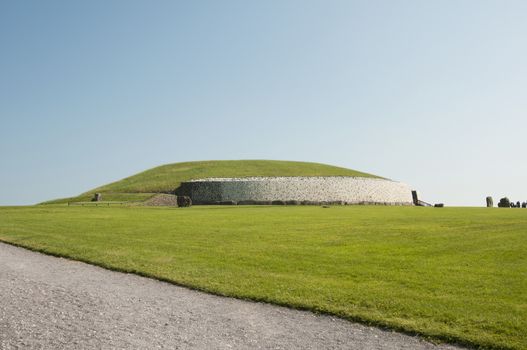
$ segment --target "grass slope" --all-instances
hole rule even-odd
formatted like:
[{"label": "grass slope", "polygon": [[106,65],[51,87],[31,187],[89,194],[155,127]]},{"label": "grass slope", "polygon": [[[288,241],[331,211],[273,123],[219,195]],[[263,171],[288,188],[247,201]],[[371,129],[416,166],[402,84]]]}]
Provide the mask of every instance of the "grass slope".
[{"label": "grass slope", "polygon": [[[143,202],[151,198],[158,193],[133,193],[105,192],[102,197],[103,201],[108,202],[136,202],[138,203]],[[61,204],[73,202],[74,203],[89,203],[93,197],[95,192],[88,192],[76,197],[64,198],[52,200],[41,203],[42,204]]]},{"label": "grass slope", "polygon": [[[158,193],[132,193],[110,192],[104,192],[102,198],[104,202],[121,203],[137,203],[139,204],[151,198]],[[90,203],[97,204],[97,202],[91,202],[94,192],[87,192],[75,197],[54,199],[40,204],[54,204],[77,203]]]},{"label": "grass slope", "polygon": [[83,207],[44,206],[46,207],[0,208],[0,240],[49,253],[81,260],[118,270],[132,272],[223,295],[263,301],[338,315],[350,319],[421,334],[432,338],[490,348],[527,349],[527,211],[519,209],[386,207],[357,206],[324,208],[299,206],[283,207],[195,207],[191,208]]},{"label": "grass slope", "polygon": [[169,164],[150,169],[129,177],[89,191],[77,197],[50,201],[45,204],[65,203],[69,201],[84,201],[92,197],[94,193],[99,192],[108,195],[102,197],[111,199],[118,193],[150,193],[169,192],[180,186],[181,182],[193,179],[217,177],[240,177],[263,176],[342,176],[373,177],[377,176],[349,169],[317,163],[288,161],[264,160],[226,160],[222,161],[200,161]]}]

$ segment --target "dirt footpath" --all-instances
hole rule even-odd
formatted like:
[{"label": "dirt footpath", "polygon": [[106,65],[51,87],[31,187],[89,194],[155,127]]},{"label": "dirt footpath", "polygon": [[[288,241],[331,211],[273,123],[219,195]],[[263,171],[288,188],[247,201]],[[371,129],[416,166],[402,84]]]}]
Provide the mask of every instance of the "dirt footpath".
[{"label": "dirt footpath", "polygon": [[452,346],[436,346],[418,338],[359,325],[339,319],[270,305],[214,296],[134,275],[114,272],[79,262],[48,256],[0,243],[0,349],[155,349],[159,348],[182,349],[458,349]]}]

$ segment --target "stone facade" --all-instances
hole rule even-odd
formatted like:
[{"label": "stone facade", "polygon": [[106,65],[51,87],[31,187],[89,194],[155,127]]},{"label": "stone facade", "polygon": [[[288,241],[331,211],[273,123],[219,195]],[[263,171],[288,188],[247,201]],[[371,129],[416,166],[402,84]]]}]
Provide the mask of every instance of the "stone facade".
[{"label": "stone facade", "polygon": [[413,205],[411,188],[406,184],[385,179],[357,177],[346,177],[334,176],[332,177],[262,177],[240,178],[214,178],[194,180],[183,183],[179,190],[182,195],[189,195],[195,204],[210,204],[224,202],[232,202],[240,204],[259,203],[263,204],[274,201],[309,203],[325,202],[347,204],[375,204],[398,205]]}]

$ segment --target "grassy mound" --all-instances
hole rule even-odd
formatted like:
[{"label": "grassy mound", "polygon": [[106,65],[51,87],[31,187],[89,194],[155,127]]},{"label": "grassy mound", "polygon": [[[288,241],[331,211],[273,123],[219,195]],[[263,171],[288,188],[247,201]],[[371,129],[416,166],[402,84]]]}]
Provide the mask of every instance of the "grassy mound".
[{"label": "grassy mound", "polygon": [[109,268],[153,277],[217,294],[262,301],[337,315],[349,319],[419,334],[435,339],[490,349],[527,349],[527,217],[522,209],[450,208],[437,209],[412,207],[348,206],[325,208],[308,206],[224,207],[208,206],[185,208],[119,207],[38,206],[34,207],[0,208],[0,240],[48,253],[85,261]]},{"label": "grassy mound", "polygon": [[[182,182],[194,179],[218,177],[242,177],[265,176],[338,176],[373,177],[377,176],[350,169],[317,163],[288,161],[264,160],[226,160],[222,161],[200,161],[169,164],[153,168],[126,178],[94,189],[75,197],[50,201],[44,204],[54,204],[70,202],[89,201],[94,193],[102,193],[105,201],[120,201],[124,193],[133,200],[142,201],[151,197],[153,193],[170,192],[179,187]],[[134,194],[148,194],[148,198],[134,197]]]}]

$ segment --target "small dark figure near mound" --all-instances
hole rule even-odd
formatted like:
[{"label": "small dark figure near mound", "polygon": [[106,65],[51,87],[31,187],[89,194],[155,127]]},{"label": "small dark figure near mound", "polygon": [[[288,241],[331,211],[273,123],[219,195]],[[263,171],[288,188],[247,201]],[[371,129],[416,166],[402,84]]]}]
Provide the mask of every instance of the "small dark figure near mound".
[{"label": "small dark figure near mound", "polygon": [[509,208],[511,207],[511,203],[509,199],[506,197],[502,198],[501,198],[498,204],[498,207],[503,208]]},{"label": "small dark figure near mound", "polygon": [[95,193],[91,201],[96,202],[98,202],[102,200],[102,196],[101,193]]},{"label": "small dark figure near mound", "polygon": [[190,197],[186,196],[177,196],[177,203],[178,207],[189,207],[192,205],[192,201]]}]

